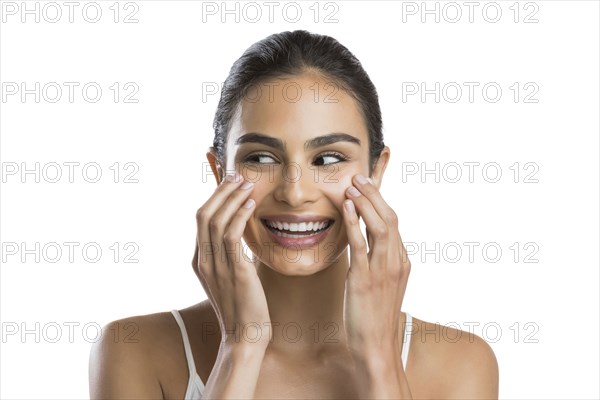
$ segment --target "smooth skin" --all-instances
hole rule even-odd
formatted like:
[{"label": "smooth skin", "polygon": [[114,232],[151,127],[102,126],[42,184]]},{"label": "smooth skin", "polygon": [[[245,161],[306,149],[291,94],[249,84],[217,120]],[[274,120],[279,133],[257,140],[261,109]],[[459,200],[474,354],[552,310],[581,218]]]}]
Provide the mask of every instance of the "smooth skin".
[{"label": "smooth skin", "polygon": [[[198,373],[205,384],[204,398],[294,398],[498,399],[498,365],[491,347],[478,336],[414,318],[406,372],[400,360],[406,315],[401,309],[411,267],[399,231],[399,219],[379,191],[391,151],[386,146],[369,177],[368,131],[355,99],[312,71],[299,76],[285,77],[266,82],[264,93],[275,87],[270,94],[243,101],[233,121],[228,138],[227,160],[219,160],[212,150],[206,155],[219,186],[197,213],[198,232],[193,267],[209,299],[181,311],[187,329]],[[174,317],[168,312],[128,318],[108,324],[104,332],[124,331],[125,327],[136,326],[135,343],[115,339],[115,335],[105,335],[93,347],[90,359],[90,398],[183,398],[189,379],[181,335]],[[274,245],[260,219],[272,214],[317,214],[336,220],[325,240],[312,248],[290,256],[280,245]],[[343,132],[359,140],[360,144],[342,140],[317,147],[305,146],[313,138]],[[235,143],[250,132],[282,140],[284,149],[257,142]],[[302,97],[294,101],[282,89],[287,83],[302,88]],[[285,179],[285,169],[292,165],[303,173],[295,179]],[[256,261],[241,255],[242,239],[252,248]],[[366,239],[360,229],[359,217],[366,224]],[[323,90],[315,97],[315,84]]]}]

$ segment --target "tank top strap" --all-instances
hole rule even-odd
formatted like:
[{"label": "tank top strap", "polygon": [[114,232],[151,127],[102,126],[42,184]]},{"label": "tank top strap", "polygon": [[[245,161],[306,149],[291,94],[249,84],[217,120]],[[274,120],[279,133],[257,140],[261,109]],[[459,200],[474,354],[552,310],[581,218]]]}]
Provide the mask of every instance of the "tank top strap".
[{"label": "tank top strap", "polygon": [[401,357],[405,371],[406,371],[407,360],[409,351],[411,334],[412,334],[412,317],[410,313],[406,312],[406,320],[404,330],[402,349]]},{"label": "tank top strap", "polygon": [[189,371],[190,377],[194,377],[196,375],[196,370],[192,352],[186,328],[183,320],[178,310],[174,309],[171,312],[175,318],[179,326],[182,336],[184,345],[185,353]]}]

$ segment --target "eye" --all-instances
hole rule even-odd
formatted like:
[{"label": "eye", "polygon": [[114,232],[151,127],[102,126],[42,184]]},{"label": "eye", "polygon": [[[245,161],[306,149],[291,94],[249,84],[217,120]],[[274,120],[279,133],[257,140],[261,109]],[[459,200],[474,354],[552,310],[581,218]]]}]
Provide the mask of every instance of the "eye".
[{"label": "eye", "polygon": [[268,164],[273,164],[273,162],[261,162],[261,160],[268,159],[275,160],[273,157],[267,154],[260,153],[256,153],[248,156],[244,159],[244,162],[247,163]]},{"label": "eye", "polygon": [[[318,162],[316,160],[314,164],[319,166],[324,165],[329,165],[348,160],[348,157],[347,157],[340,153],[332,152],[327,152],[329,153],[324,153],[319,155],[316,159],[317,160],[321,160],[319,159],[325,160],[322,162]],[[339,161],[333,162],[326,162],[324,161],[329,159],[329,160],[333,159],[333,160],[337,159]]]}]

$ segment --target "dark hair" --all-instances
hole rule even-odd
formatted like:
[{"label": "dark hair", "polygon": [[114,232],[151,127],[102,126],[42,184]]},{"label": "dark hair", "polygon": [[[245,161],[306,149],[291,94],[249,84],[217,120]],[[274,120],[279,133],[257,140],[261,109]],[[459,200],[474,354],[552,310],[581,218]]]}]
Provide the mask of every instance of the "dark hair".
[{"label": "dark hair", "polygon": [[213,147],[219,159],[224,162],[227,136],[231,121],[242,98],[250,87],[271,79],[289,75],[298,75],[310,71],[315,71],[330,80],[352,96],[357,101],[367,126],[369,137],[369,176],[384,147],[383,141],[381,112],[376,89],[360,62],[349,50],[335,39],[326,35],[314,34],[304,30],[296,30],[273,34],[249,47],[239,59],[235,61],[223,86],[213,124],[215,132]]}]

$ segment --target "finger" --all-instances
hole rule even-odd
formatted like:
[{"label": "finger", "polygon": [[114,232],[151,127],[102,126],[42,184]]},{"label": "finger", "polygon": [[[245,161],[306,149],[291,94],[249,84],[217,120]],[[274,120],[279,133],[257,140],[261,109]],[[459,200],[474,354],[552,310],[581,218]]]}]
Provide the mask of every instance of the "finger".
[{"label": "finger", "polygon": [[236,172],[234,173],[227,174],[220,184],[217,187],[214,192],[204,204],[202,208],[207,216],[212,216],[217,211],[230,195],[233,192],[244,182],[243,176]]},{"label": "finger", "polygon": [[[370,179],[365,178],[360,175],[355,175],[353,181],[360,192],[368,199],[379,216],[387,224],[388,230],[388,243],[396,244],[397,240],[399,243],[399,247],[397,248],[387,245],[388,249],[395,252],[402,251],[403,258],[406,258],[403,244],[399,233],[398,224],[398,216],[383,198],[380,192]],[[372,244],[376,246],[375,241],[369,240],[370,249]],[[371,236],[368,231],[367,235],[370,240]],[[382,243],[379,239],[378,242]]]},{"label": "finger", "polygon": [[369,270],[369,262],[367,254],[367,245],[360,229],[359,221],[353,201],[348,199],[343,201],[343,216],[350,249],[350,270],[359,274],[366,274]]},{"label": "finger", "polygon": [[359,192],[356,187],[352,186],[345,193],[354,203],[365,223],[368,236],[371,240],[369,252],[369,267],[371,270],[385,268],[386,262],[384,261],[386,257],[388,249],[388,239],[389,229],[387,225],[378,214],[370,200]]},{"label": "finger", "polygon": [[[241,243],[241,239],[245,230],[248,220],[254,214],[255,203],[253,199],[249,198],[244,203],[236,212],[231,220],[223,237],[223,241],[228,255],[235,255],[236,261],[241,260],[240,264],[244,267],[253,267],[249,260],[246,260]],[[240,268],[232,268],[233,274],[244,271],[239,271]]]},{"label": "finger", "polygon": [[[232,272],[229,263],[225,261],[232,257],[237,260],[241,257],[241,248],[227,248],[224,239],[225,232],[230,224],[233,217],[246,201],[250,195],[254,186],[252,182],[247,181],[235,190],[234,190],[212,217],[209,226],[210,239],[212,243],[217,243],[218,245],[215,256],[216,259],[215,272],[218,277],[229,280]],[[231,246],[235,246],[236,240],[229,240]],[[222,266],[222,263],[227,264]]]},{"label": "finger", "polygon": [[[371,254],[370,252],[373,247],[372,240],[372,238],[368,230],[366,230],[366,234],[368,246],[368,249],[369,253],[367,254]],[[359,212],[357,212],[360,221],[361,217],[361,216]]]},{"label": "finger", "polygon": [[217,249],[216,243],[212,243],[210,239],[209,224],[212,217],[218,208],[225,200],[242,182],[241,176],[228,174],[221,184],[217,188],[213,194],[197,212],[196,216],[197,224],[197,242],[199,249],[199,259],[197,268],[201,269],[205,275],[212,275],[212,270],[214,255]]},{"label": "finger", "polygon": [[396,214],[383,198],[378,188],[361,175],[355,175],[353,178],[353,183],[362,195],[368,199],[379,216],[384,221],[391,226],[395,224],[397,228],[397,221],[398,219]]}]

